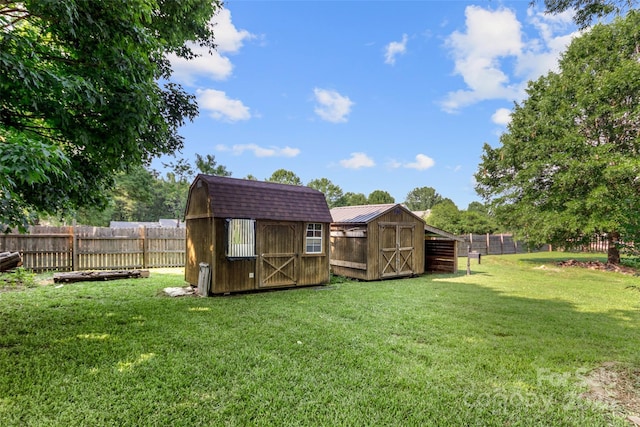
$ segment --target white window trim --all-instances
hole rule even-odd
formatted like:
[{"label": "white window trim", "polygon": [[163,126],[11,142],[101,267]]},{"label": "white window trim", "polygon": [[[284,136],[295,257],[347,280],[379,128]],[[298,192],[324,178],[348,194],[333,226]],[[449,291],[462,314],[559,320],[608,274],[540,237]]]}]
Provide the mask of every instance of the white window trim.
[{"label": "white window trim", "polygon": [[[324,253],[324,235],[325,237],[324,225],[321,223],[307,223],[305,226],[305,254],[314,255],[320,255]],[[319,251],[309,252],[309,242],[319,242]],[[314,236],[309,236],[307,235],[309,231],[312,231],[314,232]],[[320,231],[320,236],[315,236],[315,232]],[[315,226],[320,225],[320,230],[316,230]],[[314,226],[314,228],[311,230],[309,228],[310,226]],[[316,246],[314,243],[312,246]]]}]

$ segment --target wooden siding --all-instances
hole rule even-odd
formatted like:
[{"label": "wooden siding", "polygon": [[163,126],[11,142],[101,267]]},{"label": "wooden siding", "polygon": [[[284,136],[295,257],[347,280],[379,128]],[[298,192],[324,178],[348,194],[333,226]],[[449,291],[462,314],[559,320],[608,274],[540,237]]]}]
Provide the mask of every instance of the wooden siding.
[{"label": "wooden siding", "polygon": [[186,210],[185,220],[199,218],[207,218],[212,217],[208,189],[206,185],[200,181],[196,185],[191,187]]},{"label": "wooden siding", "polygon": [[425,253],[425,271],[431,273],[456,273],[458,268],[457,247],[458,243],[456,240],[434,239],[428,239],[424,241]]},{"label": "wooden siding", "polygon": [[215,223],[215,230],[214,234],[215,238],[214,244],[209,254],[213,261],[211,293],[216,294],[221,294],[242,291],[246,291],[256,289],[255,282],[255,278],[250,277],[251,272],[255,275],[255,258],[231,260],[227,259],[225,251],[227,234],[225,225],[226,219],[216,218],[211,220]]},{"label": "wooden siding", "polygon": [[205,263],[209,264],[213,276],[215,270],[214,247],[215,231],[213,227],[213,218],[187,219],[186,240],[185,280],[195,287],[198,283],[198,278],[200,270],[199,263]]}]

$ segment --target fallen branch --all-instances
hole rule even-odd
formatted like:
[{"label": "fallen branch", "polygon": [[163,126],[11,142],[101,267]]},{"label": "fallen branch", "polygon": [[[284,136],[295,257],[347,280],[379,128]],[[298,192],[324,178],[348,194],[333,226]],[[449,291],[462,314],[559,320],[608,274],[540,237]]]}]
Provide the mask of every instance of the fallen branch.
[{"label": "fallen branch", "polygon": [[149,270],[118,270],[116,271],[86,271],[62,273],[54,273],[53,279],[55,283],[70,283],[86,281],[99,281],[114,280],[132,278],[145,278],[149,277]]}]

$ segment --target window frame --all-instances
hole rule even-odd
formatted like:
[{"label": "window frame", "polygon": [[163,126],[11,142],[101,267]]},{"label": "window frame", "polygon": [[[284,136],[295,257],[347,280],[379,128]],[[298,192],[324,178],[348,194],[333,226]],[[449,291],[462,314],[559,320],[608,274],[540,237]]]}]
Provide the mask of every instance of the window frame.
[{"label": "window frame", "polygon": [[[304,254],[312,256],[325,255],[325,224],[321,223],[314,222],[305,223]],[[309,252],[310,245],[309,244],[310,240],[313,240],[312,247],[316,247],[319,241],[319,251],[315,252]],[[315,233],[309,237],[309,232]],[[310,226],[315,226],[314,228],[310,230]],[[319,236],[315,235],[315,234],[319,232]],[[319,226],[319,230],[315,227]]]},{"label": "window frame", "polygon": [[[228,260],[238,260],[253,259],[257,258],[256,247],[256,220],[248,218],[227,218],[225,221],[225,255]],[[239,238],[241,241],[233,243]],[[248,249],[251,248],[250,255]],[[239,233],[234,236],[233,233]]]}]

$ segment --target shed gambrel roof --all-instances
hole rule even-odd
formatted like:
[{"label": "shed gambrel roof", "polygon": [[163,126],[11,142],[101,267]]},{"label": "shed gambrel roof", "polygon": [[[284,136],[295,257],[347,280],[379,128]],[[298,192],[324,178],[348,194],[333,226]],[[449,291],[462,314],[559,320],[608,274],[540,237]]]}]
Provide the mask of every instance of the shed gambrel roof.
[{"label": "shed gambrel roof", "polygon": [[210,205],[210,211],[213,217],[220,218],[239,218],[330,223],[332,219],[324,194],[309,187],[208,175],[199,174],[190,187],[206,184],[208,192]]},{"label": "shed gambrel roof", "polygon": [[394,209],[400,209],[404,210],[408,213],[415,216],[411,211],[398,204],[374,204],[372,205],[349,206],[343,207],[339,207],[331,209],[331,215],[333,219],[333,223],[340,224],[363,224],[368,223],[378,217]]}]

